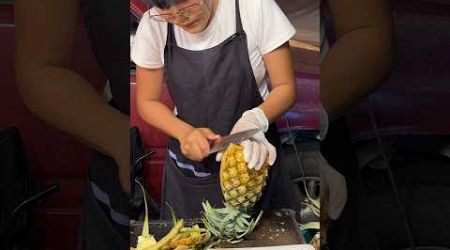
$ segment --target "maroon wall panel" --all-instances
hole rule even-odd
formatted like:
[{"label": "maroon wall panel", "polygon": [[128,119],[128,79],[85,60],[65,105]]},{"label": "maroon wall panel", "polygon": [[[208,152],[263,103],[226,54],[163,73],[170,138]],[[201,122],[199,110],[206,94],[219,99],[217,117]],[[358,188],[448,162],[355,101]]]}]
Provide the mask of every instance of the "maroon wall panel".
[{"label": "maroon wall panel", "polygon": [[[397,133],[406,134],[412,133],[417,134],[450,134],[450,121],[449,117],[450,111],[450,73],[449,69],[450,61],[450,48],[447,43],[450,39],[450,8],[443,6],[427,4],[422,11],[414,8],[415,4],[409,5],[395,4],[394,14],[397,48],[396,60],[392,74],[379,90],[372,95],[369,99],[373,109],[377,124],[383,134]],[[367,101],[352,110],[348,116],[354,139],[356,140],[374,136],[368,113],[369,102]],[[447,14],[442,12],[447,9]]]}]

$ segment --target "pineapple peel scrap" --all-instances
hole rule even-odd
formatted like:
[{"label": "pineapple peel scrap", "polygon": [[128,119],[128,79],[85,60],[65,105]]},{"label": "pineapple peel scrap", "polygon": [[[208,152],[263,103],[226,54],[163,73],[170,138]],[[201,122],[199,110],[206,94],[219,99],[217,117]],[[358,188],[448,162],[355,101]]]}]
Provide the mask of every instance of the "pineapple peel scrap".
[{"label": "pineapple peel scrap", "polygon": [[137,183],[140,187],[143,193],[145,210],[145,214],[143,227],[141,235],[138,238],[137,250],[142,250],[150,248],[151,246],[156,244],[157,242],[154,237],[154,236],[150,234],[149,230],[148,219],[148,213],[147,202],[144,188],[141,184],[140,182],[136,181]]},{"label": "pineapple peel scrap", "polygon": [[[179,250],[186,249],[196,249],[196,246],[206,244],[210,240],[211,234],[205,228],[201,228],[197,225],[193,225],[192,227],[184,227],[184,220],[182,219],[177,220],[173,209],[169,206],[173,222],[173,226],[169,233],[157,242],[153,235],[151,235],[149,231],[148,214],[146,196],[144,195],[145,212],[144,223],[141,235],[138,238],[138,242],[136,250],[152,250],[175,249]],[[145,190],[141,183],[137,182],[140,187],[145,195]],[[170,246],[171,248],[167,248]]]}]

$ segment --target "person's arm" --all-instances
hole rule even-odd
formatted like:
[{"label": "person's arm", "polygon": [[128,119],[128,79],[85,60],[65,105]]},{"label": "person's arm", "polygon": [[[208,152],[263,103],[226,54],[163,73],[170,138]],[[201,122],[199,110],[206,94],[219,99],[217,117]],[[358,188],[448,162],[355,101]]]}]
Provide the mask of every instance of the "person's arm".
[{"label": "person's arm", "polygon": [[163,76],[164,72],[163,68],[151,69],[136,66],[137,86],[137,105],[138,111],[143,120],[179,141],[181,145],[181,149],[184,155],[193,160],[199,161],[208,155],[210,147],[209,140],[214,140],[220,137],[207,128],[196,128],[176,117],[174,113],[166,105],[161,102],[161,97],[163,89]]},{"label": "person's arm", "polygon": [[15,55],[16,77],[18,88],[27,107],[35,114],[47,122],[65,131],[84,142],[88,145],[114,158],[119,166],[120,176],[123,188],[128,192],[129,188],[129,121],[128,117],[106,104],[92,86],[82,77],[71,68],[71,61],[75,29],[79,22],[79,2],[75,0],[61,0],[57,1],[47,0],[35,1],[15,0]]},{"label": "person's arm", "polygon": [[288,43],[285,44],[263,56],[264,63],[270,79],[272,88],[266,99],[259,107],[264,113],[270,124],[282,115],[295,103],[296,97],[296,88],[291,53],[290,48]]},{"label": "person's arm", "polygon": [[[173,112],[164,104],[160,101],[163,89],[163,76],[164,72],[163,68],[155,69],[149,69],[138,66],[136,66],[137,88],[136,92],[137,100],[137,108],[140,115],[146,122],[162,131],[166,134],[178,140],[188,132],[194,128],[185,122],[177,118]],[[171,123],[171,127],[167,125]]]},{"label": "person's arm", "polygon": [[[259,170],[267,160],[268,165],[273,165],[276,159],[276,149],[266,138],[264,132],[266,132],[270,123],[274,122],[277,118],[281,116],[295,103],[296,97],[296,88],[291,55],[289,44],[287,42],[270,52],[263,55],[265,66],[270,79],[272,88],[266,99],[257,107],[243,113],[241,117],[235,124],[232,129],[231,134],[250,129],[258,128],[263,130],[253,136],[251,140],[246,140],[240,143],[244,149],[244,158],[248,163],[248,168]],[[216,157],[216,161],[220,161],[223,156],[223,152],[219,152]]]},{"label": "person's arm", "polygon": [[332,17],[334,21],[337,40],[321,64],[320,82],[321,88],[321,101],[331,120],[341,116],[346,110],[360,101],[378,87],[389,74],[393,63],[393,33],[391,12],[387,0],[327,0],[330,7]]}]

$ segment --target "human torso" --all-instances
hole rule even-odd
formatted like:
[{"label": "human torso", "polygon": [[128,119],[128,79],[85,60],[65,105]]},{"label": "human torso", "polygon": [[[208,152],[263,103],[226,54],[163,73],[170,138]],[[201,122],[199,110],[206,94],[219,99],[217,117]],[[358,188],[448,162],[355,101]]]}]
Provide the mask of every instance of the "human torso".
[{"label": "human torso", "polygon": [[[236,22],[234,18],[235,6],[233,0],[220,0],[213,18],[207,28],[203,32],[195,34],[189,33],[178,27],[174,28],[175,37],[179,46],[185,49],[194,51],[205,50],[216,46],[232,35],[236,32]],[[267,97],[268,93],[267,77],[263,59],[264,54],[268,48],[261,48],[261,39],[262,34],[260,26],[261,22],[270,22],[270,15],[267,20],[261,20],[261,8],[265,7],[257,0],[240,0],[240,10],[243,14],[241,18],[243,27],[247,37],[248,54],[253,72],[260,92],[263,98]],[[167,23],[150,21],[149,14],[156,14],[156,10],[152,9],[144,14],[142,20],[148,20],[148,26],[149,24],[156,42],[153,46],[153,50],[158,51],[159,60],[145,66],[151,68],[156,68],[161,67],[164,63],[164,49],[167,39]],[[275,37],[272,42],[277,43]],[[292,29],[287,31],[292,33]],[[280,39],[285,39],[285,37],[280,37]]]}]

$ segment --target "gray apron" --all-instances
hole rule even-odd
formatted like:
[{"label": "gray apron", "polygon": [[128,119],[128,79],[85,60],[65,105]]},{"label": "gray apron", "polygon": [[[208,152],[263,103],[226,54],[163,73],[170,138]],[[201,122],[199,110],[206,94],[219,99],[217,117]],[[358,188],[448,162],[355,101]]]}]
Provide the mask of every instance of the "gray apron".
[{"label": "gray apron", "polygon": [[[242,26],[239,9],[239,1],[235,0],[236,33],[231,36],[218,45],[202,51],[190,51],[177,46],[173,25],[168,23],[167,41],[164,54],[165,66],[165,74],[170,94],[175,103],[180,119],[195,127],[207,127],[216,133],[223,135],[229,134],[233,126],[245,111],[256,107],[263,102],[254,76],[249,58],[246,35]],[[223,200],[219,180],[219,163],[215,161],[215,155],[211,155],[199,163],[186,158],[181,152],[180,143],[172,137],[169,142],[164,168],[162,196],[163,204],[161,214],[163,219],[170,218],[166,203],[174,209],[177,216],[185,218],[195,218],[201,216],[201,203],[207,199],[213,206],[223,206]],[[294,207],[301,202],[296,202],[294,198],[286,196],[293,187],[281,162],[280,144],[276,126],[272,124],[266,134],[267,139],[277,148],[278,158],[270,170],[268,183],[261,199],[256,206],[257,210],[272,207]],[[194,167],[194,172],[207,173],[204,177],[194,176],[192,171],[179,166],[188,166]]]},{"label": "gray apron", "polygon": [[[124,192],[121,187],[118,174],[118,167],[112,158],[98,152],[94,152],[85,187],[83,204],[81,216],[80,229],[78,248],[84,250],[116,250],[129,249],[129,198]],[[119,0],[112,1],[102,0],[84,0],[81,5],[84,12],[85,24],[94,54],[103,71],[108,79],[108,88],[111,99],[107,100],[109,104],[124,114],[129,114],[129,7],[129,1]]]}]

